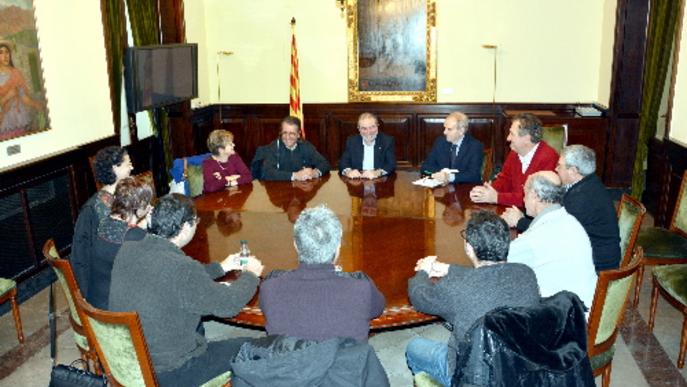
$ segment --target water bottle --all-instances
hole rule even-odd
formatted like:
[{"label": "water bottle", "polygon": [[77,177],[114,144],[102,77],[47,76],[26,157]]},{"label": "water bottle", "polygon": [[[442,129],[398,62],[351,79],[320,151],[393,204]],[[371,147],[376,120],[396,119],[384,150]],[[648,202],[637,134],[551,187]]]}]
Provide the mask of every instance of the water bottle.
[{"label": "water bottle", "polygon": [[248,258],[251,254],[246,240],[241,240],[240,242],[239,263],[241,266],[245,266],[248,262]]}]

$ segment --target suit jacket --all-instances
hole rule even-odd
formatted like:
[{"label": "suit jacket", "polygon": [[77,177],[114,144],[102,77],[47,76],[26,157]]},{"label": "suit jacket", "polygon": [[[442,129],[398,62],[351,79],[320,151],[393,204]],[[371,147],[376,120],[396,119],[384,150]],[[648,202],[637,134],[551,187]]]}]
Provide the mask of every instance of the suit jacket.
[{"label": "suit jacket", "polygon": [[276,140],[267,145],[259,147],[251,164],[251,172],[254,177],[261,180],[273,180],[290,181],[293,172],[296,172],[305,167],[317,169],[321,172],[323,176],[328,174],[331,168],[329,163],[316,149],[312,144],[305,140],[299,140],[298,144],[294,150],[288,150],[280,140]]},{"label": "suit jacket", "polygon": [[[464,138],[459,150],[454,168],[460,170],[455,176],[454,183],[478,183],[482,181],[481,175],[481,171],[484,155],[482,143],[477,140],[468,134],[465,134]],[[422,171],[432,172],[436,172],[444,168],[449,168],[451,155],[450,154],[451,143],[447,141],[443,136],[436,140],[428,157],[423,163],[421,167]]]},{"label": "suit jacket", "polygon": [[515,205],[519,207],[524,207],[524,185],[527,179],[530,175],[539,171],[554,171],[559,157],[556,151],[543,141],[540,141],[530,164],[524,174],[522,172],[522,165],[516,152],[511,151],[508,155],[501,171],[498,176],[492,183],[493,188],[498,192],[498,204],[506,206]]},{"label": "suit jacket", "polygon": [[[374,147],[374,168],[383,170],[390,174],[394,172],[396,167],[395,148],[395,140],[393,137],[380,132],[377,136]],[[357,134],[348,137],[346,141],[346,145],[343,153],[339,161],[339,171],[341,172],[348,168],[362,170],[363,156],[364,155],[363,140],[361,135]]]},{"label": "suit jacket", "polygon": [[[590,239],[592,247],[594,265],[597,271],[613,269],[618,268],[621,257],[618,221],[612,200],[601,180],[594,174],[585,177],[570,187],[563,198],[563,205],[568,213],[572,215],[582,224]],[[523,232],[528,228],[532,218],[523,217],[517,224],[518,231]]]}]

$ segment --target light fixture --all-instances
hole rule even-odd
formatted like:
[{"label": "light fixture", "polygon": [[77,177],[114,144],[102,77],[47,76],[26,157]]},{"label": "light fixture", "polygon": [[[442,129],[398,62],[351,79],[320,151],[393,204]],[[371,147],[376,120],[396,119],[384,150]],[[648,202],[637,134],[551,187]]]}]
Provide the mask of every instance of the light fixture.
[{"label": "light fixture", "polygon": [[492,103],[495,104],[495,97],[497,86],[497,54],[498,46],[493,44],[483,44],[481,48],[493,50],[493,82],[492,99]]},{"label": "light fixture", "polygon": [[346,0],[335,0],[336,6],[341,12],[341,16],[343,16],[345,11],[346,5]]},{"label": "light fixture", "polygon": [[217,53],[218,58],[217,59],[216,68],[218,84],[218,94],[219,114],[220,127],[222,123],[222,114],[221,91],[221,86],[220,65],[220,61],[221,57],[233,55],[232,51],[219,50]]}]

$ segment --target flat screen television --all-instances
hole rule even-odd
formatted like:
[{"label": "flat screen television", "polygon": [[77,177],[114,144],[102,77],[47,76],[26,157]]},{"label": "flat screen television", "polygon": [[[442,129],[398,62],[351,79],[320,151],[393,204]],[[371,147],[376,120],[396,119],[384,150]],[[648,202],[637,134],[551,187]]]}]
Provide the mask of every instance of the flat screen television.
[{"label": "flat screen television", "polygon": [[127,105],[127,110],[131,113],[137,112],[180,102],[198,97],[197,44],[175,44],[132,47],[127,48],[125,56],[125,82]]}]

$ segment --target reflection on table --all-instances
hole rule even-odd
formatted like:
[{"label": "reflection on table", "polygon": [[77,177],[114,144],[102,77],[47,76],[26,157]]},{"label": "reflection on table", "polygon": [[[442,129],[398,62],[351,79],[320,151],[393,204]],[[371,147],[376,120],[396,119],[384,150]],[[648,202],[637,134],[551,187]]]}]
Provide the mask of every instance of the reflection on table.
[{"label": "reflection on table", "polygon": [[[475,207],[496,210],[496,206],[472,204],[469,199],[470,185],[463,185],[440,187],[433,190],[412,185],[418,174],[413,172],[400,171],[396,174],[372,181],[352,180],[335,175],[308,182],[258,182],[202,196],[195,201],[201,221],[194,240],[184,248],[187,254],[203,262],[221,261],[230,253],[238,251],[240,240],[247,240],[251,250],[265,265],[264,275],[275,269],[294,269],[299,264],[293,244],[293,223],[304,208],[325,204],[337,214],[343,225],[343,234],[339,263],[345,271],[362,271],[371,277],[386,298],[387,306],[382,316],[372,321],[372,328],[379,328],[406,325],[430,320],[435,318],[414,311],[407,298],[407,280],[414,275],[415,261],[429,255],[438,255],[442,261],[456,264],[469,265],[459,233]],[[256,296],[233,321],[247,325],[264,326],[264,319],[259,309]]]}]

